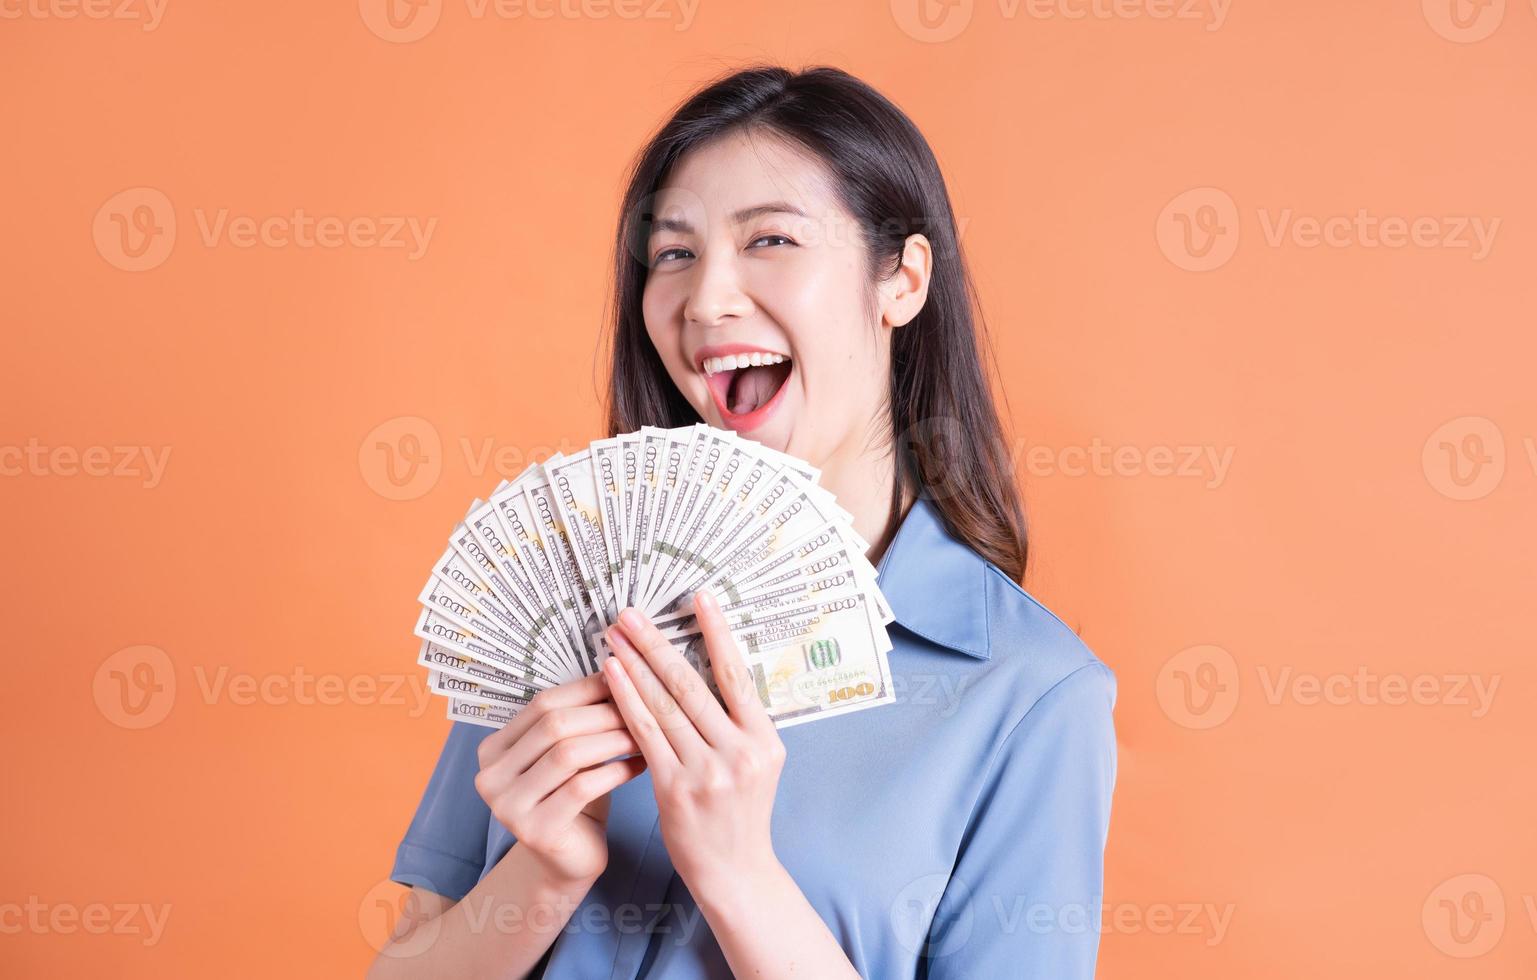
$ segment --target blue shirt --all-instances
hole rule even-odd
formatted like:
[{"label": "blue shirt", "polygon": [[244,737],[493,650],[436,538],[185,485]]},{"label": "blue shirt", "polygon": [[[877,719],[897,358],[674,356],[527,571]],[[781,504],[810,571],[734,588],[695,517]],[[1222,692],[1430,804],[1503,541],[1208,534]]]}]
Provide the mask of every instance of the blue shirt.
[{"label": "blue shirt", "polygon": [[[911,507],[878,567],[880,586],[894,613],[889,656],[897,702],[779,730],[787,751],[770,826],[775,853],[864,977],[1089,979],[1093,977],[1101,924],[1103,861],[1117,761],[1112,715],[1116,677],[1063,623],[993,565],[947,531],[933,505],[921,499]],[[668,860],[648,770],[613,792],[608,828],[609,863],[548,953],[543,976],[553,978],[729,978],[731,973],[711,930]],[[489,729],[455,723],[397,855],[391,878],[460,900],[515,842],[474,790],[477,746]]]}]

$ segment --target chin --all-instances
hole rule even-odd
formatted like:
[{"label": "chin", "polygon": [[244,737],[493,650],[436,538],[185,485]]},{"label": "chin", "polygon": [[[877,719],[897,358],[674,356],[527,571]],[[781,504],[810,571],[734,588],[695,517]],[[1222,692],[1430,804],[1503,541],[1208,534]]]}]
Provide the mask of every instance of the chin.
[{"label": "chin", "polygon": [[750,439],[760,444],[782,452],[788,452],[789,428],[782,419],[776,419],[753,430],[739,433],[740,437]]}]

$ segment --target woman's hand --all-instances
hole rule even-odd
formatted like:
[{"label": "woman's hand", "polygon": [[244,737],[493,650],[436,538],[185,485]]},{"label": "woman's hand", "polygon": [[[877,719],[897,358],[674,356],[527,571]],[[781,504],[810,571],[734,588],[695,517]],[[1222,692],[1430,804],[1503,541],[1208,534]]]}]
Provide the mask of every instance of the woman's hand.
[{"label": "woman's hand", "polygon": [[716,601],[705,593],[696,593],[694,613],[705,640],[715,682],[727,707],[723,709],[699,673],[640,611],[627,608],[606,635],[615,654],[602,663],[614,701],[650,767],[664,841],[674,866],[696,899],[703,903],[728,891],[748,889],[755,875],[767,879],[781,871],[770,840],[770,819],[785,752],[780,736],[759,699],[740,652]]},{"label": "woman's hand", "polygon": [[[613,702],[603,675],[595,674],[540,691],[503,729],[490,733],[479,745],[480,768],[474,785],[498,820],[534,858],[553,882],[590,884],[601,874],[608,860],[606,833],[610,791],[645,770],[646,763]],[[630,758],[604,762],[628,754]]]}]

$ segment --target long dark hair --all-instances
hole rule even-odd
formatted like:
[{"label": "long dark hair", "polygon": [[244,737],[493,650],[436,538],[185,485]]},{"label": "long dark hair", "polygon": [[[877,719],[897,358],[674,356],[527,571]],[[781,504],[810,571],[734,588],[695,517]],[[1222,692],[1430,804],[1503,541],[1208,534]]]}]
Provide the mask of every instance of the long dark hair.
[{"label": "long dark hair", "polygon": [[725,75],[688,98],[635,157],[622,205],[614,257],[613,325],[607,410],[609,436],[648,426],[676,427],[700,422],[700,417],[672,382],[647,332],[642,310],[653,199],[674,164],[690,149],[736,130],[780,135],[820,159],[833,175],[840,203],[854,218],[869,256],[870,286],[896,272],[907,236],[920,232],[932,243],[933,265],[926,303],[914,319],[893,332],[888,434],[896,459],[891,511],[893,528],[906,501],[920,496],[932,501],[951,532],[1019,583],[1024,578],[1028,540],[1021,502],[979,345],[974,286],[960,248],[948,192],[931,149],[910,119],[875,89],[838,68],[819,66],[796,72],[777,66],[757,66]]}]

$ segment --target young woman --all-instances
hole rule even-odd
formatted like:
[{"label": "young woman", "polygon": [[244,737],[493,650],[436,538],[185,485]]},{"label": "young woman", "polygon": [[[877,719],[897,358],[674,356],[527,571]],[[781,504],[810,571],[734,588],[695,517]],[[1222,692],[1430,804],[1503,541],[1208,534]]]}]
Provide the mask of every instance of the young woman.
[{"label": "young woman", "polygon": [[[414,887],[409,911],[375,965],[373,976],[720,977],[1092,977],[1098,947],[1103,859],[1116,766],[1113,674],[1064,625],[1018,586],[1026,565],[1025,526],[973,320],[971,287],[940,168],[913,122],[872,88],[836,69],[755,68],[730,75],[688,99],[639,156],[624,199],[617,249],[609,434],[705,421],[810,461],[868,542],[889,606],[896,703],[779,731],[741,678],[742,658],[708,596],[695,599],[725,707],[677,667],[647,620],[628,611],[607,636],[617,652],[602,673],[544,691],[500,732],[456,723],[397,856],[392,879]],[[783,362],[711,373],[706,358],[752,351],[785,356]]]}]

